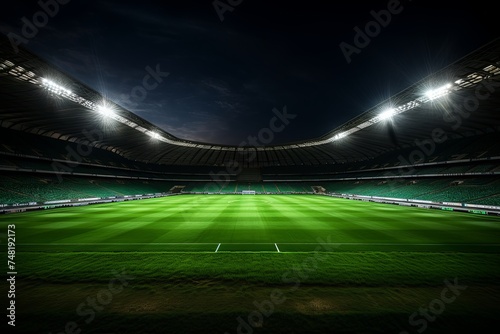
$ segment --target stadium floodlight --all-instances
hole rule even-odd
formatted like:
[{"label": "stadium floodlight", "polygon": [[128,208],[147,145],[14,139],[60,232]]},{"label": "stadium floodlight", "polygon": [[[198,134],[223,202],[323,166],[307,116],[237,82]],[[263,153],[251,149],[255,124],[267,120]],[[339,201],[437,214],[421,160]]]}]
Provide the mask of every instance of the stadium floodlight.
[{"label": "stadium floodlight", "polygon": [[160,134],[156,133],[158,132],[149,131],[148,133],[151,137],[155,139],[159,139],[161,138]]},{"label": "stadium floodlight", "polygon": [[385,110],[381,113],[379,115],[380,120],[385,120],[390,118],[395,114],[395,110],[394,108],[390,108]]},{"label": "stadium floodlight", "polygon": [[54,93],[58,95],[66,96],[72,94],[71,90],[68,89],[58,84],[57,84],[51,80],[44,78],[42,78],[42,85],[50,92]]},{"label": "stadium floodlight", "polygon": [[97,111],[103,115],[103,116],[110,117],[114,116],[114,112],[108,107],[104,106],[98,106],[97,109]]},{"label": "stadium floodlight", "polygon": [[441,97],[447,95],[450,91],[451,86],[452,88],[452,84],[448,83],[448,84],[442,86],[438,88],[430,90],[426,92],[426,95],[429,100],[433,100]]},{"label": "stadium floodlight", "polygon": [[336,134],[333,138],[334,140],[338,140],[347,136],[348,135],[344,132]]}]

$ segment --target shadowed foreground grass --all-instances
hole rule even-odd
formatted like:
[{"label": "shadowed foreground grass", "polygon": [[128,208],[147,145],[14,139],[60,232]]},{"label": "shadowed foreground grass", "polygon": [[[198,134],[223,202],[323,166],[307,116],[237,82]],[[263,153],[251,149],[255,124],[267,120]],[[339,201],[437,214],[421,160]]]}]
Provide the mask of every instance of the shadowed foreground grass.
[{"label": "shadowed foreground grass", "polygon": [[[402,329],[415,334],[425,324],[411,325],[408,318],[421,307],[428,307],[433,300],[440,299],[447,280],[465,287],[452,303],[445,304],[445,310],[432,321],[426,321],[426,333],[462,333],[485,330],[485,326],[495,324],[500,307],[500,259],[498,254],[460,253],[362,252],[322,253],[161,253],[133,252],[119,253],[19,253],[18,300],[19,317],[17,329],[25,333],[63,333],[68,322],[84,333],[337,333],[399,333]],[[117,273],[126,273],[127,285],[118,293],[106,300],[109,283]],[[98,301],[99,295],[106,304],[96,303],[99,307],[91,318],[88,297]],[[250,327],[239,327],[238,316]],[[272,295],[279,293],[279,303],[273,302]],[[77,307],[83,303],[83,307],[78,314]]]}]

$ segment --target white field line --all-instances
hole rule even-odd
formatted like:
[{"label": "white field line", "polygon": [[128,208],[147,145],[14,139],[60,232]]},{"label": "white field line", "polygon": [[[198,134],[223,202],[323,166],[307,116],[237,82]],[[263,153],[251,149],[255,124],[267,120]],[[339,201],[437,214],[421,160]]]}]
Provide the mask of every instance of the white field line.
[{"label": "white field line", "polygon": [[[346,245],[357,245],[380,246],[492,246],[496,247],[500,246],[500,243],[364,243],[362,242],[356,243],[350,242],[352,243],[324,243],[322,244],[339,246]],[[120,246],[133,245],[216,245],[217,243],[176,243],[173,242],[169,243],[142,242],[144,243],[52,243],[20,243],[16,245],[29,246],[43,246],[47,245],[62,246],[70,246],[74,245],[83,246],[97,246],[116,245]],[[276,243],[236,243],[226,243],[224,244],[243,245],[276,245]],[[279,242],[283,245],[317,245],[320,243],[287,243]]]},{"label": "white field line", "polygon": [[280,251],[276,243],[274,243],[275,246],[277,250],[277,252],[281,252]]},{"label": "white field line", "polygon": [[219,248],[221,244],[222,243],[219,243],[215,251],[216,252],[218,252]]}]

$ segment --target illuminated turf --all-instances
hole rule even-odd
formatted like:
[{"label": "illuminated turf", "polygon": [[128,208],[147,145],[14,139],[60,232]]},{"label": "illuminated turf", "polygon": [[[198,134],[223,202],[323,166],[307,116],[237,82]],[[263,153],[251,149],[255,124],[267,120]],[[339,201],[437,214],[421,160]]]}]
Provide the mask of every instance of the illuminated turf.
[{"label": "illuminated turf", "polygon": [[[287,297],[254,333],[294,333],[295,328],[309,328],[311,333],[415,333],[419,328],[409,323],[409,316],[441,295],[446,280],[457,280],[469,288],[434,321],[425,333],[457,333],[484,332],[496,325],[500,306],[500,221],[497,217],[404,207],[310,195],[183,195],[162,198],[6,215],[0,216],[0,223],[5,232],[7,224],[16,224],[17,303],[25,318],[17,328],[24,333],[62,333],[68,321],[75,321],[84,333],[237,333],[238,317],[245,318],[255,310],[254,301],[263,302],[277,289]],[[84,301],[104,291],[115,274],[123,271],[133,278],[129,285],[96,315],[96,319],[89,324],[74,310]]]},{"label": "illuminated turf", "polygon": [[314,251],[318,246],[319,238],[336,246],[336,250],[379,250],[400,251],[493,250],[500,246],[500,219],[486,216],[430,210],[307,195],[251,195],[247,196],[237,195],[210,196],[196,195],[184,195],[163,198],[33,212],[0,217],[2,223],[17,223],[18,246],[23,250],[29,251],[44,250],[71,251],[198,251],[214,252],[241,251],[295,252],[300,251]]}]

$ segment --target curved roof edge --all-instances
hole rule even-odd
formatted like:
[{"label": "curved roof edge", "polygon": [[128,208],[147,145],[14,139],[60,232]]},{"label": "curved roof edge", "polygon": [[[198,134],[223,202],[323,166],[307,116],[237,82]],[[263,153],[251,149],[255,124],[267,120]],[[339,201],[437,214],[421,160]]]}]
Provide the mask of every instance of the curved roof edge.
[{"label": "curved roof edge", "polygon": [[[259,146],[242,146],[213,144],[193,141],[178,138],[115,103],[104,98],[101,94],[68,75],[26,49],[21,47],[16,52],[5,35],[0,35],[0,76],[10,75],[44,89],[96,112],[102,112],[103,104],[113,110],[108,116],[123,124],[154,138],[172,145],[205,149],[228,150],[241,149],[274,150],[323,145],[337,140],[382,121],[385,117],[380,114],[386,110],[390,110],[390,116],[404,112],[431,102],[433,98],[424,94],[423,88],[432,86],[442,90],[443,95],[461,90],[476,85],[482,81],[500,74],[500,38],[495,39],[443,69],[424,78],[413,85],[385,100],[331,131],[319,137],[313,139],[279,145]],[[71,91],[64,88],[71,87]]]}]

